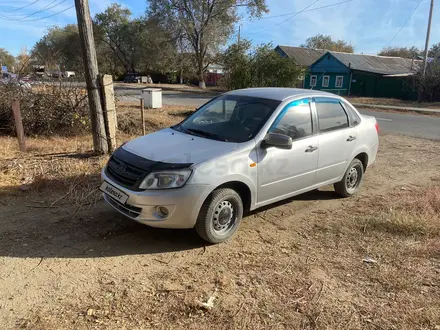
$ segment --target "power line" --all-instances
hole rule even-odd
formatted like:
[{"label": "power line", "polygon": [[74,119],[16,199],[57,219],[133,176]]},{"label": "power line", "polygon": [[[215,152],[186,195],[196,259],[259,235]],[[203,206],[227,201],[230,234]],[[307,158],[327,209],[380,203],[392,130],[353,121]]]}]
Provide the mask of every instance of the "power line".
[{"label": "power line", "polygon": [[27,18],[43,12],[54,8],[66,2],[68,0],[62,0],[61,2],[54,4],[56,2],[60,0],[54,0],[48,4],[41,9],[31,13],[24,16],[18,17],[11,17],[3,15],[0,14],[0,17],[6,20],[17,21],[28,21],[24,19]]},{"label": "power line", "polygon": [[251,33],[253,34],[260,33],[274,28],[293,18],[306,10],[321,0],[315,0],[314,2],[304,8],[300,11],[295,13],[285,20],[280,23],[279,23],[272,27],[262,30],[254,32]]},{"label": "power line", "polygon": [[43,20],[60,14],[65,12],[75,7],[74,5],[72,6],[71,6],[63,10],[53,14],[43,17],[37,19],[25,20],[21,20],[24,22],[30,22]]},{"label": "power line", "polygon": [[423,0],[420,0],[408,18],[398,31],[393,37],[383,48],[385,48],[389,46],[395,39],[400,33],[412,17],[420,5]]},{"label": "power line", "polygon": [[347,0],[332,4],[319,7],[310,9],[309,8],[321,0],[317,0],[302,10],[298,12],[287,14],[279,15],[279,17],[290,15],[292,15],[290,17],[279,23],[269,28],[262,30],[249,33],[252,34],[261,33],[277,27],[289,20],[293,18],[302,13],[321,9],[330,7],[350,2],[355,1],[353,0]]},{"label": "power line", "polygon": [[[288,16],[299,13],[297,12],[292,12],[290,13],[283,14],[277,15],[267,16],[256,19],[241,20],[241,22],[245,22],[258,23],[260,20],[269,19]],[[347,0],[343,1],[327,5],[309,9],[301,11],[304,12],[302,13],[306,12],[318,10],[346,3],[354,1],[355,0]]]},{"label": "power line", "polygon": [[279,23],[272,27],[273,28],[277,27],[289,20],[295,17],[306,10],[311,7],[315,4],[321,0],[317,0],[313,2],[313,3],[306,7],[302,10],[297,13],[294,14],[283,21]]},{"label": "power line", "polygon": [[0,19],[11,20],[19,21],[24,22],[33,22],[42,20],[58,15],[67,11],[75,7],[74,5],[65,9],[50,15],[43,17],[42,17],[35,19],[12,19],[5,17],[0,14]]},{"label": "power line", "polygon": [[17,8],[7,13],[12,13],[26,8],[40,1],[41,0],[36,0],[32,2],[27,5],[23,6],[24,7]]}]

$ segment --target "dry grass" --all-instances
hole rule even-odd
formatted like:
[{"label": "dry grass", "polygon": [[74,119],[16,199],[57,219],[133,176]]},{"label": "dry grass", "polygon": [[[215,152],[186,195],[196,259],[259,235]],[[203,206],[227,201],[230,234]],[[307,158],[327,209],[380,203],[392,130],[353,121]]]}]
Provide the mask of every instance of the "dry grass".
[{"label": "dry grass", "polygon": [[[16,139],[8,137],[0,137],[0,195],[5,203],[20,197],[25,193],[33,195],[41,202],[40,206],[69,205],[74,205],[84,202],[84,197],[98,197],[93,192],[99,183],[98,173],[105,163],[107,157],[96,157],[91,154],[92,145],[90,136],[67,138],[60,137],[44,138],[28,138],[26,142],[28,150],[25,154],[18,151]],[[44,199],[38,198],[42,194],[46,195]]]},{"label": "dry grass", "polygon": [[[99,183],[99,173],[107,160],[107,156],[99,157],[94,157],[91,152],[93,148],[91,136],[87,135],[72,137],[36,137],[27,138],[27,153],[22,153],[18,150],[17,139],[5,136],[0,137],[0,195],[17,197],[24,191],[30,191],[37,194],[42,192],[53,195],[52,199],[56,200],[59,193],[67,194],[63,199],[64,204],[76,203],[84,196],[90,196],[92,190],[96,188]],[[146,132],[149,133],[175,124],[181,121],[194,110],[182,107],[165,107],[161,109],[155,109],[145,110],[145,120]],[[119,144],[141,135],[142,131],[140,111],[135,105],[129,103],[118,105],[118,120],[119,132],[117,138]]]},{"label": "dry grass", "polygon": [[[195,108],[179,106],[165,106],[161,109],[145,109],[144,111],[146,132],[148,133],[158,130],[162,128],[171,126],[176,124],[183,120],[195,110]],[[118,129],[126,134],[132,135],[141,134],[142,131],[140,107],[134,102],[122,102],[118,104]]]}]

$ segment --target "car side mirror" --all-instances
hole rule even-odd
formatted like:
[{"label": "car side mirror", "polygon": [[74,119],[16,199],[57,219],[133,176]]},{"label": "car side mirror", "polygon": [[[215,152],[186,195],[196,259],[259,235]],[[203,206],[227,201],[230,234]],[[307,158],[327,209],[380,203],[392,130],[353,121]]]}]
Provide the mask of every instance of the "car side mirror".
[{"label": "car side mirror", "polygon": [[276,148],[289,150],[292,149],[292,141],[291,137],[288,136],[283,134],[273,133],[268,133],[265,138],[262,142],[261,144],[261,148],[266,149],[270,147],[274,147]]}]

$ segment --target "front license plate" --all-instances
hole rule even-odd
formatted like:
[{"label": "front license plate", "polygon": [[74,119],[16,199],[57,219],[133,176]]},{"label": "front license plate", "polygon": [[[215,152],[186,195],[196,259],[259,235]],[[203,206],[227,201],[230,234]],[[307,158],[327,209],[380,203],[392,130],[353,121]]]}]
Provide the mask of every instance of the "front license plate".
[{"label": "front license plate", "polygon": [[123,204],[125,204],[129,197],[127,194],[116,188],[107,182],[105,181],[100,185],[100,190],[109,196]]}]

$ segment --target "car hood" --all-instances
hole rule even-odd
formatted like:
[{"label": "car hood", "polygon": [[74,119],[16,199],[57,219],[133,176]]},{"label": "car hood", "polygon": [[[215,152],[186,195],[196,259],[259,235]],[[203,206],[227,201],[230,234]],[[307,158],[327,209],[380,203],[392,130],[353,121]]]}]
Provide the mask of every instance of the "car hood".
[{"label": "car hood", "polygon": [[196,136],[190,135],[167,128],[148,135],[137,138],[123,145],[123,149],[143,158],[158,162],[177,163],[191,163],[196,164],[221,155],[233,150],[237,147],[237,143],[226,142],[209,139]]}]

